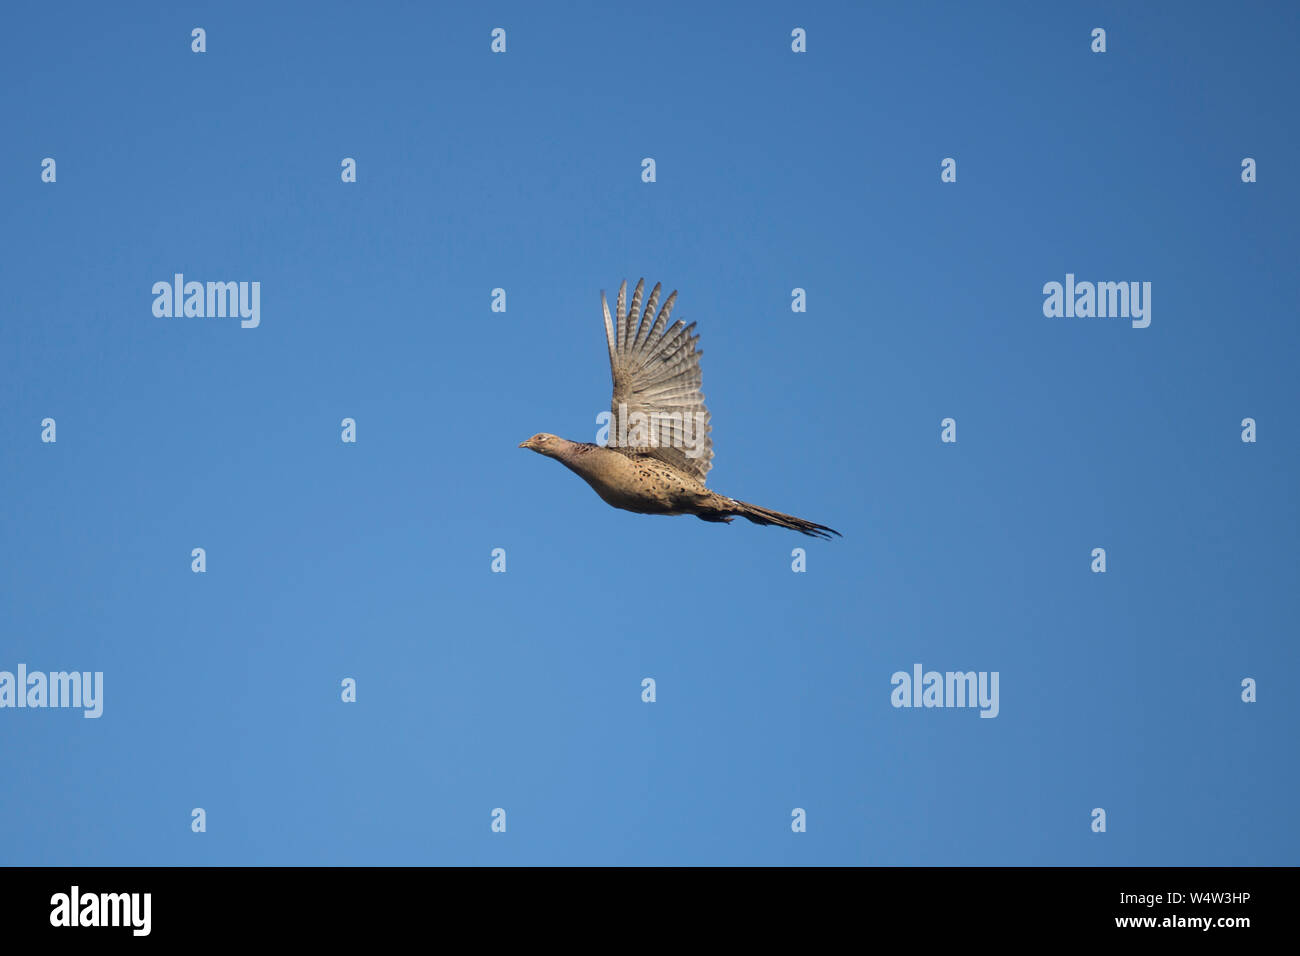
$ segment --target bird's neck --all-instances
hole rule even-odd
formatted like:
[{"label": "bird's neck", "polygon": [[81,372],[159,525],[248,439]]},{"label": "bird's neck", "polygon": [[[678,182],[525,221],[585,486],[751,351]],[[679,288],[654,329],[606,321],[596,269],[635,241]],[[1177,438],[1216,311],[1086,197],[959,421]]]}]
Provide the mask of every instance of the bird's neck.
[{"label": "bird's neck", "polygon": [[555,450],[555,458],[567,467],[580,474],[584,474],[587,468],[591,466],[593,460],[603,449],[599,446],[591,443],[575,442],[563,438],[563,444]]}]

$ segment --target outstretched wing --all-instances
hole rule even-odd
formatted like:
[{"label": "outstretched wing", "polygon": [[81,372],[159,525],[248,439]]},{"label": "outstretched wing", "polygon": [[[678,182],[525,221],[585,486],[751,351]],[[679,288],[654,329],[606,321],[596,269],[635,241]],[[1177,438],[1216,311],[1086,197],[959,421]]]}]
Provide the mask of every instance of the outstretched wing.
[{"label": "outstretched wing", "polygon": [[638,323],[644,285],[643,279],[637,283],[629,311],[626,300],[627,282],[623,282],[618,293],[615,320],[611,316],[603,291],[601,297],[613,384],[609,446],[657,458],[703,482],[712,465],[712,450],[709,417],[700,388],[702,379],[699,360],[703,352],[696,349],[697,335],[691,335],[696,324],[679,321],[666,328],[677,293],[672,291],[656,317],[661,285],[656,283]]}]

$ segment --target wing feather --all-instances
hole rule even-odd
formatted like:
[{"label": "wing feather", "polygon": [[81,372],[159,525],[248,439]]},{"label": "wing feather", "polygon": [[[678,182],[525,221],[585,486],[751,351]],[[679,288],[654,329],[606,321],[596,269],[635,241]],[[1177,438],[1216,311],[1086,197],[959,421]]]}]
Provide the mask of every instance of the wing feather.
[{"label": "wing feather", "polygon": [[[602,304],[613,385],[611,409],[614,416],[609,445],[618,449],[620,434],[626,436],[625,453],[652,456],[704,482],[712,463],[711,425],[701,389],[702,375],[694,321],[688,324],[680,320],[667,326],[678,293],[672,291],[656,316],[661,284],[655,284],[642,312],[644,278],[636,286],[628,309],[626,280],[620,286],[613,319],[602,292]],[[648,426],[650,444],[636,444],[638,421]]]}]

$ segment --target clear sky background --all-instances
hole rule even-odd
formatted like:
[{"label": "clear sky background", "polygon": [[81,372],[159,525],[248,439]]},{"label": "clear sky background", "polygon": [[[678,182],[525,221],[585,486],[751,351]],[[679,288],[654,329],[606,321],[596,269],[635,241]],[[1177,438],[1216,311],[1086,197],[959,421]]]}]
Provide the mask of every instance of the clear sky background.
[{"label": "clear sky background", "polygon": [[[1297,361],[1296,4],[270,4],[26,4],[6,8],[0,33],[4,306],[0,311],[0,669],[104,671],[104,713],[0,709],[0,864],[1297,864]],[[836,527],[844,539],[820,543],[777,528],[633,515],[606,507],[576,475],[516,445],[539,430],[592,441],[610,388],[598,293],[642,276],[680,291],[675,317],[698,321],[716,454],[711,487]],[[1000,711],[892,708],[890,675],[913,667],[1000,672]],[[1152,282],[1152,322],[1044,317],[1042,286],[1071,272],[1081,280]],[[260,281],[261,323],[153,316],[153,282],[189,279]],[[507,29],[507,53],[489,52],[491,28]],[[1242,157],[1258,160],[1258,183],[1241,182]],[[792,28],[806,28],[808,53],[790,52]],[[358,182],[340,182],[342,157],[356,158]],[[1107,29],[1107,53],[1090,52],[1092,28]],[[958,182],[940,183],[943,158],[957,159]],[[190,52],[193,27],[207,29],[207,53]],[[957,444],[940,443],[943,418],[957,420]],[[1242,418],[1258,421],[1258,443],[1241,442]],[[206,548],[207,573],[190,572],[192,548]],[[507,573],[491,573],[491,549],[506,548]],[[340,441],[342,418],[357,420],[357,444]],[[57,160],[57,183],[40,182],[42,158]],[[43,418],[57,420],[57,444],[40,442]],[[1107,549],[1107,573],[1090,572],[1094,547]],[[344,677],[358,681],[357,703],[339,700]],[[807,289],[807,313],[790,311],[793,288]],[[642,158],[657,160],[657,183],[641,182]],[[791,572],[794,547],[807,548],[807,573]],[[1241,702],[1245,677],[1258,680],[1258,703]],[[493,288],[507,289],[507,312],[490,311]],[[642,678],[657,680],[657,702],[641,702]]]}]

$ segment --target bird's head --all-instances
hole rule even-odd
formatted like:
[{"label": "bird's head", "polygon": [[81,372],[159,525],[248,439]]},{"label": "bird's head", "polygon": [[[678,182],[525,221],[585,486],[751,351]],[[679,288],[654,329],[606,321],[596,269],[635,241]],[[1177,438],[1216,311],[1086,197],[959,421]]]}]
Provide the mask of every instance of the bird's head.
[{"label": "bird's head", "polygon": [[539,433],[520,443],[518,447],[530,449],[540,454],[550,457],[555,457],[558,451],[565,441],[554,434],[546,433]]}]

